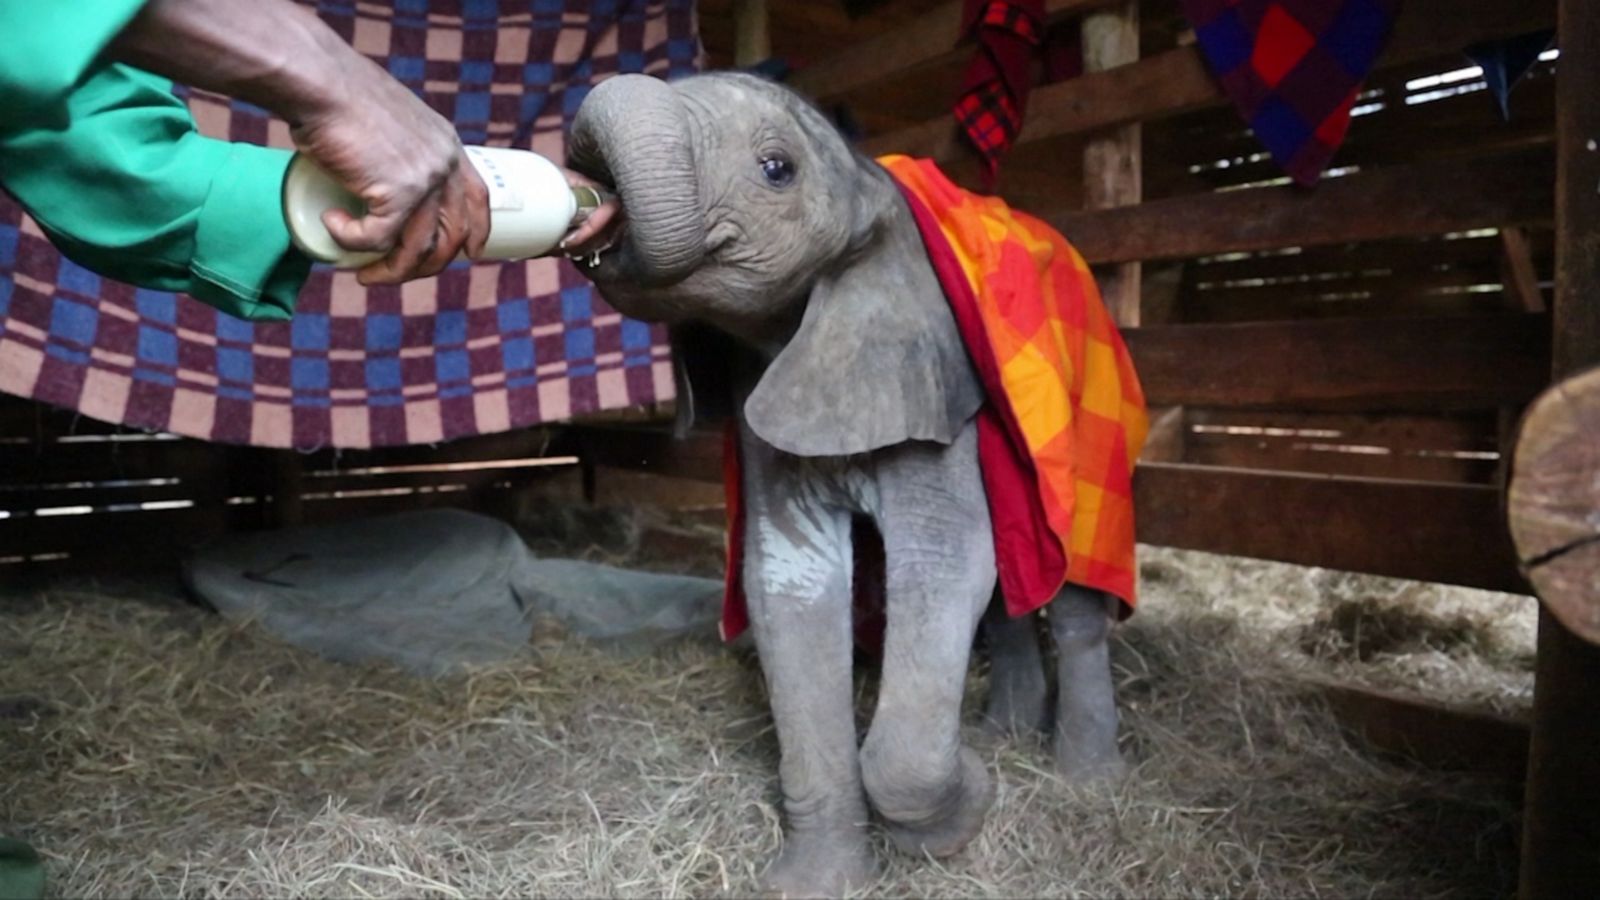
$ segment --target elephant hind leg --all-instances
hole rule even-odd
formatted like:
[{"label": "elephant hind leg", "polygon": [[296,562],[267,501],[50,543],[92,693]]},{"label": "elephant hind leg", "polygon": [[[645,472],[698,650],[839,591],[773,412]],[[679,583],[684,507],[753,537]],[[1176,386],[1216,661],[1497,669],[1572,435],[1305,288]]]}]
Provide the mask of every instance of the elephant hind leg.
[{"label": "elephant hind leg", "polygon": [[1118,777],[1126,770],[1117,743],[1118,718],[1111,675],[1108,639],[1111,625],[1108,598],[1103,592],[1067,584],[1048,607],[1047,613],[1058,656],[1058,691],[1055,744],[1057,771],[1069,781]]},{"label": "elephant hind leg", "polygon": [[997,595],[990,603],[982,624],[982,628],[989,655],[989,682],[985,708],[985,721],[988,726],[1004,734],[1020,735],[1045,729],[1049,718],[1049,690],[1039,643],[1037,612],[1014,618],[1007,613],[1003,598]]}]

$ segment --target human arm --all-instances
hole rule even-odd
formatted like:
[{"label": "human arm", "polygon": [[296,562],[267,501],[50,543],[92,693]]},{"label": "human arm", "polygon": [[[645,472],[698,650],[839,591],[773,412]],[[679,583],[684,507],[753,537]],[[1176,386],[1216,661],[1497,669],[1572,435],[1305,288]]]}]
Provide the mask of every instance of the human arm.
[{"label": "human arm", "polygon": [[452,126],[378,65],[359,54],[308,10],[282,0],[149,0],[108,45],[107,56],[185,84],[254,103],[288,120],[295,143],[367,203],[368,214],[357,220],[338,210],[324,219],[336,241],[350,249],[390,252],[361,271],[365,283],[391,283],[437,273],[463,250],[471,257],[480,252],[489,231],[487,191],[467,160]]}]

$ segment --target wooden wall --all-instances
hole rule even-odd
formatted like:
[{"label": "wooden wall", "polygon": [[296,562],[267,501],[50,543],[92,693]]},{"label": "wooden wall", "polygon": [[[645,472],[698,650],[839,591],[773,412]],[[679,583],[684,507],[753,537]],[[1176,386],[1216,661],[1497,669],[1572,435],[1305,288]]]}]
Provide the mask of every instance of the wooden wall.
[{"label": "wooden wall", "polygon": [[[1114,300],[1159,424],[1137,480],[1141,536],[1145,541],[1485,587],[1524,591],[1500,511],[1501,455],[1521,409],[1548,380],[1550,344],[1547,304],[1553,267],[1554,63],[1544,60],[1515,90],[1506,122],[1460,51],[1476,41],[1512,36],[1555,24],[1554,1],[1463,0],[1447,5],[1405,4],[1385,54],[1360,99],[1349,135],[1321,185],[1310,191],[1289,185],[1220,93],[1173,1],[1050,0],[1046,8],[1061,27],[1079,27],[1092,58],[1098,33],[1088,23],[1114,15],[1139,34],[1137,56],[1034,91],[1019,145],[1007,161],[998,192],[1061,228],[1108,283],[1134,266],[1137,297]],[[886,27],[887,8],[863,18],[860,36],[797,73],[793,82],[825,105],[845,104],[868,129],[865,150],[932,156],[959,180],[975,185],[976,166],[947,111],[969,51],[950,46],[961,3],[888,7],[908,17]],[[1095,143],[1137,127],[1131,195],[1106,203]],[[808,51],[774,30],[772,53]],[[713,60],[722,52],[708,32]]]},{"label": "wooden wall", "polygon": [[[1133,286],[1117,303],[1158,424],[1137,482],[1144,541],[1496,588],[1522,589],[1498,510],[1501,454],[1521,407],[1548,380],[1554,114],[1552,66],[1544,62],[1515,90],[1509,123],[1463,70],[1461,48],[1474,41],[1518,34],[1555,22],[1553,0],[1459,0],[1448,7],[1409,2],[1327,180],[1312,192],[1286,185],[1214,85],[1172,0],[1047,0],[1060,27],[1115,23],[1136,39],[1096,58],[1089,74],[1035,90],[1021,143],[1006,162],[1000,193],[1060,227],[1101,272]],[[445,502],[505,514],[528,489],[556,477],[577,478],[593,496],[597,471],[611,466],[716,479],[718,443],[712,432],[675,445],[658,429],[547,428],[432,448],[304,456],[133,434],[25,402],[0,398],[0,563],[29,568],[79,566],[98,559],[149,565],[221,530],[333,519]],[[768,3],[770,52],[798,64],[792,83],[828,106],[844,105],[866,130],[865,150],[931,155],[969,184],[977,172],[947,113],[970,50],[954,45],[960,0],[887,0],[846,3]],[[746,0],[704,0],[701,23],[712,65],[731,66]],[[1097,144],[1133,165],[1119,176]]]}]

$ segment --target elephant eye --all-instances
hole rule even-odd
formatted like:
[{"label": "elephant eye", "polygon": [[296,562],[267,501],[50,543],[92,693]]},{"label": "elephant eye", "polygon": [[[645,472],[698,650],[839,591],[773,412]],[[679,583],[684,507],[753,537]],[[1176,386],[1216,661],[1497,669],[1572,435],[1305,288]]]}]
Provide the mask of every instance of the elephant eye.
[{"label": "elephant eye", "polygon": [[781,156],[768,156],[761,159],[761,163],[763,174],[768,183],[776,187],[785,187],[793,181],[795,173],[795,167],[792,161]]}]

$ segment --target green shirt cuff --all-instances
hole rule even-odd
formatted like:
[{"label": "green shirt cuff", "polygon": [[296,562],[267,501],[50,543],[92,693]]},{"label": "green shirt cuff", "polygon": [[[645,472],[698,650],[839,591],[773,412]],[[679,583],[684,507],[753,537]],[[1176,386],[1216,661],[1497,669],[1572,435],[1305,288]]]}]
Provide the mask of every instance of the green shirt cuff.
[{"label": "green shirt cuff", "polygon": [[[258,320],[289,320],[300,288],[310,270],[310,260],[292,246],[287,229],[282,223],[282,184],[291,155],[288,151],[243,144],[216,145],[224,154],[198,216],[191,270],[194,277],[191,294],[231,315]],[[270,222],[278,227],[262,227]]]}]

